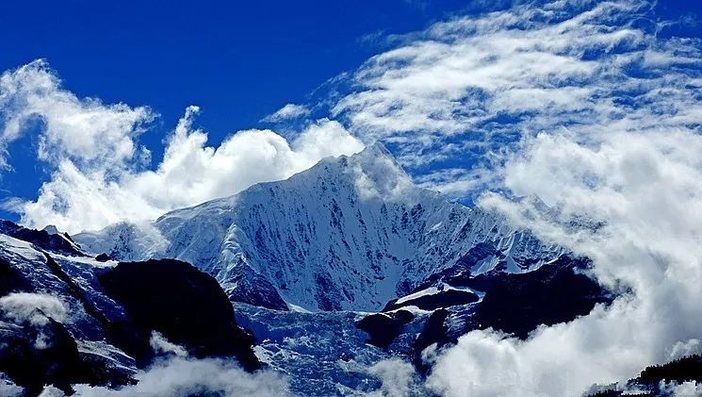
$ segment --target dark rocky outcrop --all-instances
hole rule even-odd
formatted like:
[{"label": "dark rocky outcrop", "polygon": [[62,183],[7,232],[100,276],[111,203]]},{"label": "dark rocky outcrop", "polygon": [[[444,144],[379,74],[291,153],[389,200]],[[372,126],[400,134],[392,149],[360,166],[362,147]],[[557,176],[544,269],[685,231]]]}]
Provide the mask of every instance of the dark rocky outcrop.
[{"label": "dark rocky outcrop", "polygon": [[33,289],[30,282],[21,274],[14,269],[9,262],[1,258],[0,259],[0,297],[12,292],[31,292]]},{"label": "dark rocky outcrop", "polygon": [[[86,268],[79,270],[66,263],[55,260],[49,252],[43,251],[46,261],[26,262],[22,258],[16,263],[0,258],[0,297],[13,293],[26,292],[52,296],[66,303],[70,302],[74,315],[73,321],[62,323],[37,309],[29,320],[0,310],[0,372],[15,384],[24,388],[27,396],[37,396],[45,385],[52,384],[70,395],[71,385],[80,383],[116,387],[134,382],[134,364],[143,368],[151,364],[156,354],[150,344],[153,331],[158,331],[170,341],[184,346],[193,357],[218,357],[235,358],[247,370],[256,370],[260,365],[252,350],[253,338],[237,326],[230,301],[217,282],[210,276],[183,262],[167,260],[120,264],[113,268]],[[78,349],[87,340],[90,346],[104,344],[116,347],[134,358],[128,366],[120,365],[98,348]]]},{"label": "dark rocky outcrop", "polygon": [[[541,324],[551,325],[572,320],[579,316],[588,314],[598,303],[610,303],[613,298],[611,294],[582,272],[587,269],[590,264],[589,260],[565,255],[559,259],[532,272],[516,274],[494,271],[472,277],[463,266],[457,266],[443,273],[438,281],[424,283],[422,288],[443,283],[458,287],[468,287],[476,291],[485,292],[481,301],[471,300],[470,304],[459,304],[458,297],[442,302],[440,294],[430,301],[436,310],[429,316],[414,344],[414,364],[422,373],[430,369],[421,362],[421,352],[429,346],[436,343],[438,347],[455,343],[460,336],[473,330],[490,328],[515,335],[520,338],[525,338]],[[396,307],[391,301],[388,308]],[[444,292],[452,291],[449,286]]]},{"label": "dark rocky outcrop", "polygon": [[639,396],[668,396],[669,393],[662,391],[660,386],[674,382],[678,384],[690,381],[694,381],[698,383],[702,383],[702,355],[693,355],[674,360],[665,364],[649,366],[642,371],[639,376],[626,382],[611,386],[595,386],[601,390],[588,394],[588,397],[611,397],[630,396],[634,395]]},{"label": "dark rocky outcrop", "polygon": [[358,321],[355,326],[369,334],[369,337],[367,342],[382,349],[386,349],[400,333],[405,325],[414,319],[414,315],[410,312],[405,310],[398,310],[398,311],[387,313],[377,313],[369,315]]},{"label": "dark rocky outcrop", "polygon": [[428,318],[421,332],[417,337],[414,344],[414,352],[413,362],[416,368],[422,373],[426,374],[430,368],[422,361],[421,356],[422,351],[436,342],[439,346],[449,340],[448,329],[445,323],[449,313],[446,309],[440,309],[433,312]]},{"label": "dark rocky outcrop", "polygon": [[131,382],[131,375],[129,371],[111,366],[95,357],[79,352],[77,344],[72,335],[65,326],[49,317],[45,317],[43,324],[27,322],[20,324],[0,321],[0,333],[2,341],[0,351],[0,372],[4,373],[16,384],[24,388],[26,396],[38,396],[46,385],[54,385],[68,395],[73,393],[72,384],[106,385],[115,386]]},{"label": "dark rocky outcrop", "polygon": [[675,360],[662,365],[650,366],[643,370],[636,380],[639,384],[653,385],[657,385],[662,381],[675,381],[679,383],[690,381],[702,382],[702,355],[693,355]]},{"label": "dark rocky outcrop", "polygon": [[535,271],[522,274],[495,274],[489,273],[467,280],[466,284],[475,289],[485,291],[485,297],[477,307],[473,319],[475,327],[480,329],[491,328],[515,335],[520,338],[526,338],[528,334],[542,324],[547,326],[572,320],[579,316],[586,315],[599,303],[609,303],[613,298],[595,281],[580,271],[590,266],[588,260],[564,256],[551,264],[543,266]]},{"label": "dark rocky outcrop", "polygon": [[110,256],[105,253],[101,253],[95,257],[95,261],[96,260],[100,262],[106,262],[112,259]]},{"label": "dark rocky outcrop", "polygon": [[[67,326],[46,315],[38,308],[31,319],[16,318],[4,311],[0,311],[0,373],[4,373],[16,384],[24,388],[26,396],[35,396],[40,394],[45,385],[52,384],[68,395],[72,393],[71,385],[78,383],[117,386],[132,382],[131,371],[114,365],[103,357],[79,350],[73,334]],[[66,292],[78,300],[89,315],[97,319],[104,325],[109,323],[90,301],[83,290],[66,274],[50,255],[44,253],[46,270],[34,269],[38,272],[47,271],[61,281],[56,284],[64,287]],[[0,297],[13,293],[43,291],[41,287],[34,285],[30,274],[23,274],[10,262],[0,258]]]},{"label": "dark rocky outcrop", "polygon": [[67,234],[54,234],[50,233],[45,230],[37,230],[26,228],[6,220],[0,220],[0,233],[10,236],[17,239],[29,242],[42,249],[67,255],[80,256],[86,256],[81,251],[77,249],[75,244]]},{"label": "dark rocky outcrop", "polygon": [[241,262],[235,267],[236,271],[228,276],[232,279],[226,284],[237,286],[226,290],[230,301],[235,302],[240,302],[276,310],[285,311],[289,310],[286,302],[282,299],[277,290],[266,278],[256,272],[243,262]]},{"label": "dark rocky outcrop", "polygon": [[423,310],[433,310],[452,306],[469,304],[479,301],[479,296],[472,292],[448,288],[440,291],[435,294],[431,294],[423,295],[413,299],[408,299],[398,304],[396,299],[390,301],[382,311],[388,311],[395,310],[402,307],[413,306]]},{"label": "dark rocky outcrop", "polygon": [[230,301],[215,279],[184,262],[173,260],[150,260],[143,262],[133,262],[121,263],[97,276],[105,293],[117,301],[125,308],[129,318],[128,323],[115,324],[123,332],[117,332],[121,339],[115,343],[134,356],[139,362],[146,363],[151,359],[151,350],[147,344],[152,331],[158,331],[170,341],[183,346],[195,357],[235,357],[246,370],[256,370],[261,366],[252,351],[253,338],[237,326]]}]

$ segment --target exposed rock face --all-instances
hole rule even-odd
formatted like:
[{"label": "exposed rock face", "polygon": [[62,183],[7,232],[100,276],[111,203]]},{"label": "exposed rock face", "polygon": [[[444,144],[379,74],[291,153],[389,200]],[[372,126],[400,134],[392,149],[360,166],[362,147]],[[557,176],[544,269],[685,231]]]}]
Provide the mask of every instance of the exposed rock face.
[{"label": "exposed rock face", "polygon": [[608,304],[614,299],[612,295],[583,273],[589,265],[589,260],[565,255],[552,263],[547,264],[531,272],[515,274],[501,272],[497,270],[472,276],[461,263],[437,275],[432,276],[411,294],[389,302],[384,309],[387,313],[372,314],[357,324],[369,333],[374,344],[385,348],[400,334],[398,322],[394,317],[396,311],[413,310],[425,314],[424,324],[414,343],[414,362],[418,368],[425,369],[420,359],[422,350],[435,343],[440,346],[455,343],[460,336],[472,330],[492,328],[524,339],[540,325],[551,325],[572,320],[591,311],[596,304]]},{"label": "exposed rock face", "polygon": [[392,341],[400,334],[404,325],[410,322],[415,317],[411,312],[402,310],[390,313],[378,313],[367,316],[356,323],[356,326],[366,332],[369,336],[368,343],[381,348],[387,348]]},{"label": "exposed rock face", "polygon": [[[72,384],[81,383],[95,384],[101,382],[98,370],[83,359],[79,353],[77,344],[65,326],[49,317],[45,317],[44,322],[40,324],[27,321],[18,323],[9,321],[5,318],[0,323],[0,372],[3,372],[18,385],[26,389],[26,394],[31,396],[38,395],[43,389],[45,384],[52,384],[67,393],[72,393]],[[117,373],[111,374],[110,379],[114,379],[118,377]]]},{"label": "exposed rock face", "polygon": [[80,247],[76,244],[68,234],[52,233],[46,230],[37,230],[26,228],[6,220],[0,220],[0,233],[25,241],[29,241],[36,246],[42,249],[58,253],[69,255],[76,255],[80,256],[85,254],[80,251]]},{"label": "exposed rock face", "polygon": [[[252,349],[253,338],[237,326],[230,301],[215,279],[184,262],[167,260],[120,264],[107,258],[94,259],[82,253],[70,255],[60,246],[47,245],[44,233],[22,232],[23,240],[0,233],[0,372],[17,385],[23,387],[27,396],[39,395],[45,385],[51,384],[67,393],[72,393],[72,385],[79,383],[115,387],[134,382],[133,376],[137,369],[148,366],[156,356],[150,344],[153,331],[158,331],[172,343],[181,344],[194,357],[221,357],[235,359],[246,369],[255,370],[261,366]],[[39,236],[37,243],[31,238]],[[58,249],[53,252],[45,247]]]},{"label": "exposed rock face", "polygon": [[[120,263],[115,267],[101,273],[98,278],[106,294],[124,306],[130,322],[137,332],[147,336],[145,340],[147,348],[142,350],[148,352],[148,336],[154,331],[158,331],[171,342],[184,346],[190,354],[198,358],[235,356],[245,369],[252,370],[259,369],[260,365],[252,350],[253,338],[237,326],[232,306],[226,295],[215,279],[184,262],[173,260],[151,260],[144,262]],[[133,347],[134,354],[142,355],[138,348]]]},{"label": "exposed rock face", "polygon": [[565,256],[552,263],[529,273],[519,274],[499,274],[491,273],[480,275],[466,282],[470,287],[484,291],[485,296],[476,310],[474,321],[478,328],[492,328],[524,338],[540,325],[549,325],[570,321],[579,316],[588,314],[598,303],[606,304],[611,302],[613,298],[611,294],[604,290],[592,279],[581,272],[590,265],[586,259]]}]

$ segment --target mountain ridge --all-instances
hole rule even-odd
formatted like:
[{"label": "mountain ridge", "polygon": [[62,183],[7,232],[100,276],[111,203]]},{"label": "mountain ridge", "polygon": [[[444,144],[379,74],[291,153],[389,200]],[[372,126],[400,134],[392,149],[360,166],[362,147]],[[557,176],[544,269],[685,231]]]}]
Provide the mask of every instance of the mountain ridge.
[{"label": "mountain ridge", "polygon": [[233,300],[284,310],[295,305],[308,310],[379,310],[390,300],[408,293],[432,274],[453,265],[479,244],[490,246],[489,254],[474,259],[471,271],[479,273],[498,267],[507,272],[519,272],[533,269],[563,253],[562,249],[539,241],[529,232],[513,228],[503,217],[447,201],[440,193],[418,188],[382,144],[373,144],[356,155],[324,159],[314,166],[285,180],[255,185],[237,194],[164,214],[151,224],[137,225],[119,224],[97,232],[77,234],[73,239],[89,252],[96,254],[104,252],[119,260],[143,260],[151,258],[172,258],[184,260],[215,276]]}]

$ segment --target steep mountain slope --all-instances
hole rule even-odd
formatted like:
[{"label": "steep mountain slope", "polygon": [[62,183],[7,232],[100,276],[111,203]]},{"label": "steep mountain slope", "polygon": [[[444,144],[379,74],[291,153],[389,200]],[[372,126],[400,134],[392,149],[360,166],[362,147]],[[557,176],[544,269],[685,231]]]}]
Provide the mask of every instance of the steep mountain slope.
[{"label": "steep mountain slope", "polygon": [[[37,396],[47,384],[54,385],[67,394],[72,393],[72,385],[85,384],[115,387],[135,382],[133,377],[137,370],[151,364],[158,353],[153,347],[155,335],[177,343],[192,357],[222,357],[238,363],[246,370],[255,370],[261,366],[252,349],[253,338],[237,326],[231,304],[222,289],[212,277],[183,262],[169,260],[129,263],[96,260],[53,238],[51,233],[26,229],[4,221],[0,234],[0,395],[4,395],[1,387],[9,381],[23,388],[26,396]],[[8,230],[22,239],[7,235]],[[62,240],[68,236],[55,236]]]},{"label": "steep mountain slope", "polygon": [[542,243],[526,231],[516,230],[499,216],[446,201],[440,194],[416,187],[383,146],[376,144],[353,156],[325,159],[310,169],[283,181],[256,185],[234,196],[171,212],[148,225],[118,224],[98,232],[79,234],[73,238],[84,249],[95,254],[104,252],[119,260],[143,260],[149,258],[175,258],[186,261],[215,276],[233,300],[280,309],[297,306],[310,310],[378,310],[391,299],[406,294],[432,275],[462,262],[473,275],[496,269],[514,273],[532,270],[562,255],[561,248]]}]

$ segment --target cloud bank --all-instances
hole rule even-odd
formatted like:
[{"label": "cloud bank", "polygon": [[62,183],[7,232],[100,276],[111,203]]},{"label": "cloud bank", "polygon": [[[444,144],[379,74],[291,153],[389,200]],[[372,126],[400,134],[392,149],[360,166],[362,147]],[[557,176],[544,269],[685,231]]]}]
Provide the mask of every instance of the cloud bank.
[{"label": "cloud bank", "polygon": [[376,391],[368,393],[366,397],[407,397],[417,393],[416,390],[417,386],[415,382],[416,373],[412,364],[403,361],[399,359],[387,359],[378,362],[368,368],[367,372],[371,375],[380,379],[382,383],[380,388]]},{"label": "cloud bank", "polygon": [[494,194],[483,196],[482,205],[508,213],[518,224],[530,228],[543,238],[556,242],[594,260],[594,277],[615,290],[628,291],[609,308],[597,307],[591,314],[568,323],[540,329],[525,343],[490,331],[475,331],[462,337],[457,346],[439,355],[429,385],[447,395],[505,395],[544,396],[579,395],[595,383],[605,384],[630,378],[647,365],[663,362],[698,351],[701,326],[702,276],[702,185],[702,164],[697,153],[702,149],[702,136],[691,131],[606,132],[589,138],[598,140],[597,144],[578,143],[572,135],[541,135],[524,143],[525,153],[511,160],[506,171],[507,186],[514,192],[529,197],[540,197],[552,206],[546,209],[540,200],[525,199],[516,202]]},{"label": "cloud bank", "polygon": [[[513,127],[520,131],[518,143],[500,158],[503,165],[493,177],[499,181],[499,193],[482,194],[479,205],[505,213],[520,226],[532,229],[538,236],[594,259],[593,278],[622,294],[610,307],[597,307],[592,313],[568,323],[539,329],[525,342],[491,331],[475,331],[461,337],[457,345],[444,352],[426,352],[435,364],[427,385],[446,396],[556,396],[584,394],[594,383],[605,384],[631,378],[647,365],[665,362],[699,346],[702,291],[702,174],[702,114],[700,41],[692,39],[668,38],[660,33],[666,24],[651,22],[647,3],[622,1],[596,3],[556,2],[541,8],[526,6],[480,18],[453,22],[435,27],[446,34],[462,36],[466,28],[472,36],[481,32],[519,53],[519,63],[485,79],[488,93],[495,82],[505,90],[499,95],[489,95],[490,113],[525,111],[529,115]],[[514,87],[502,86],[503,76],[521,75]],[[459,125],[451,119],[441,121],[449,130],[460,131]],[[537,82],[542,86],[524,91],[522,82]],[[413,87],[403,74],[398,76],[404,87]],[[367,118],[369,127],[383,119]],[[696,385],[682,385],[680,390],[693,390]],[[500,56],[490,58],[489,64],[499,63]]]},{"label": "cloud bank", "polygon": [[94,98],[79,98],[62,86],[58,78],[45,61],[40,60],[4,73],[0,79],[0,115],[3,122],[0,132],[0,166],[8,169],[11,155],[7,150],[12,142],[31,132],[39,134],[38,158],[51,170],[51,179],[42,185],[35,201],[17,199],[4,202],[6,206],[22,215],[21,223],[40,228],[52,224],[70,233],[99,228],[121,221],[135,221],[153,219],[170,210],[196,204],[211,199],[236,193],[256,183],[284,179],[311,166],[324,157],[355,153],[363,149],[363,144],[349,134],[340,123],[324,119],[311,122],[291,142],[271,130],[248,130],[235,132],[216,147],[207,146],[207,133],[192,126],[199,107],[189,106],[171,135],[166,139],[164,158],[151,169],[149,151],[138,143],[138,139],[155,115],[146,107],[132,108],[125,104],[107,105]]},{"label": "cloud bank", "polygon": [[214,395],[226,397],[248,396],[255,397],[286,396],[290,395],[288,384],[282,376],[271,371],[261,371],[250,374],[238,368],[235,364],[213,359],[190,359],[178,357],[156,365],[150,369],[137,375],[137,383],[117,390],[100,387],[92,387],[85,385],[79,385],[75,387],[77,396],[84,397],[113,397],[126,396],[159,397],[165,396],[184,397],[195,395]]}]

